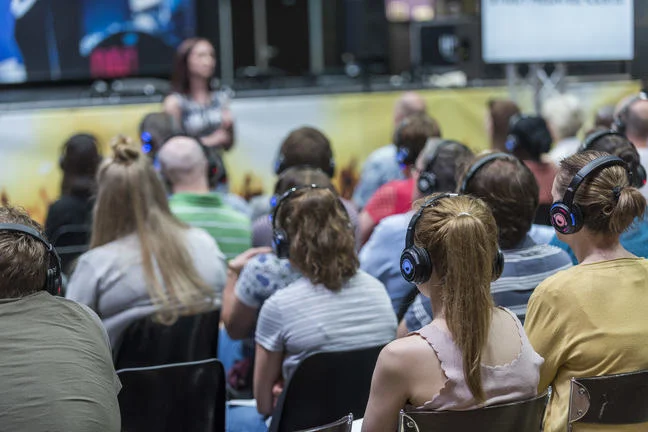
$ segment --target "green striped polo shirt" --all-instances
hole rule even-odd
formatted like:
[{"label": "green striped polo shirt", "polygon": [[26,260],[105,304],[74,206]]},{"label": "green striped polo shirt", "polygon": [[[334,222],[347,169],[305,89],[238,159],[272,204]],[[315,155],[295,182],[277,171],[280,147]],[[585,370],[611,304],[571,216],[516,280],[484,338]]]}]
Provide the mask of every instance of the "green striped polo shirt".
[{"label": "green striped polo shirt", "polygon": [[247,250],[251,247],[251,223],[248,217],[225,204],[220,196],[214,193],[197,194],[191,193],[176,193],[169,200],[171,210],[180,220],[192,226],[204,229],[213,237],[228,260]]}]

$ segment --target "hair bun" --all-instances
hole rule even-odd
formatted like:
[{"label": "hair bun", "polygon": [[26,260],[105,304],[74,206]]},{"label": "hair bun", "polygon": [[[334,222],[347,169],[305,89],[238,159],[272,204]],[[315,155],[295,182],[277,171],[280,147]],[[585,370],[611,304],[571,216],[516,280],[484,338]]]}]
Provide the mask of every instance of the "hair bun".
[{"label": "hair bun", "polygon": [[111,145],[113,152],[113,160],[117,162],[124,163],[131,163],[138,160],[141,155],[139,148],[133,143],[132,139],[122,135],[120,135],[113,139]]}]

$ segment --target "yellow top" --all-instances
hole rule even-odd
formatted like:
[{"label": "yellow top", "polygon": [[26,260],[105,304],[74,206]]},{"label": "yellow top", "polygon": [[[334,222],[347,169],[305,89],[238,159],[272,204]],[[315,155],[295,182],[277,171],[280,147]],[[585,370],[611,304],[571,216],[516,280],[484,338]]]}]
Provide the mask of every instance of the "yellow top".
[{"label": "yellow top", "polygon": [[[570,378],[600,376],[648,369],[648,260],[640,258],[626,258],[576,266],[551,276],[538,286],[530,299],[525,324],[525,329],[532,346],[545,360],[540,373],[539,392],[552,385],[553,393],[545,415],[544,432],[566,431],[570,389]],[[648,431],[648,424],[616,426],[587,425],[583,423],[575,423],[573,431]]]}]

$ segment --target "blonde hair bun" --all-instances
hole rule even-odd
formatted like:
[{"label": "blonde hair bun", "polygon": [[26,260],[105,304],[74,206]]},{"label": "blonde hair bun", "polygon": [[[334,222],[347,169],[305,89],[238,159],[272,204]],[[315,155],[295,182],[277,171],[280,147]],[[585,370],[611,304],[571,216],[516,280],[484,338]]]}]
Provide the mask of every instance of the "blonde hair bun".
[{"label": "blonde hair bun", "polygon": [[141,155],[141,151],[134,143],[131,138],[121,135],[119,135],[113,139],[111,146],[113,153],[113,160],[120,163],[124,163],[128,164],[138,160]]}]

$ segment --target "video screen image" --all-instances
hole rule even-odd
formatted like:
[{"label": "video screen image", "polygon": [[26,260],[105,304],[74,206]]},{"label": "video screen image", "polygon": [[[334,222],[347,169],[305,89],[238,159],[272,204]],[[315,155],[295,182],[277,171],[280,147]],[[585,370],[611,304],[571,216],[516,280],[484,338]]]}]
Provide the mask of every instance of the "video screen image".
[{"label": "video screen image", "polygon": [[12,83],[105,78],[146,75],[161,75],[169,72],[175,49],[183,39],[195,36],[195,20],[194,0],[0,0],[0,83]]}]

